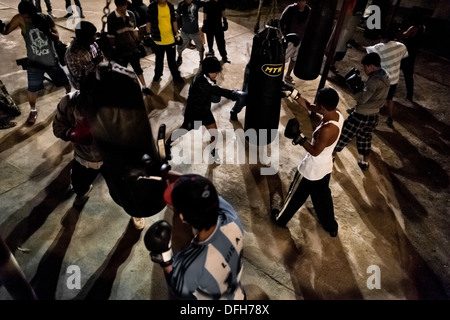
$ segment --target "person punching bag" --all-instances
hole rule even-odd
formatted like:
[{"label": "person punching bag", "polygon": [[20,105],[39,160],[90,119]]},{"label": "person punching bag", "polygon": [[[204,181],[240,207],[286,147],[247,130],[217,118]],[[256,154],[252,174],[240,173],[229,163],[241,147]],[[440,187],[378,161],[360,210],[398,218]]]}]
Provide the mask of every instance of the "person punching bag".
[{"label": "person punching bag", "polygon": [[162,165],[153,136],[139,84],[134,73],[114,62],[106,62],[99,65],[97,72],[90,75],[80,91],[88,106],[88,117],[94,140],[103,158],[104,176],[112,199],[130,215],[137,218],[148,217],[160,212],[165,206],[163,196],[166,184],[161,171]]},{"label": "person punching bag", "polygon": [[294,69],[294,75],[303,80],[312,80],[318,77],[322,66],[324,53],[333,28],[334,17],[338,0],[322,0],[320,1],[315,1],[311,6],[311,10],[308,22],[306,26],[304,36],[300,45],[296,63]]},{"label": "person punching bag", "polygon": [[342,8],[345,12],[345,18],[344,23],[341,30],[338,41],[336,45],[334,61],[340,61],[344,58],[347,51],[347,43],[353,36],[354,32],[362,17],[365,9],[367,5],[368,0],[351,0],[346,8]]},{"label": "person punching bag", "polygon": [[251,54],[248,66],[248,91],[246,99],[245,130],[254,129],[256,132],[258,145],[270,144],[274,139],[276,135],[271,132],[278,129],[280,116],[281,102],[281,90],[284,67],[284,58],[283,35],[280,28],[279,20],[273,18],[263,29],[254,36],[253,41]]}]

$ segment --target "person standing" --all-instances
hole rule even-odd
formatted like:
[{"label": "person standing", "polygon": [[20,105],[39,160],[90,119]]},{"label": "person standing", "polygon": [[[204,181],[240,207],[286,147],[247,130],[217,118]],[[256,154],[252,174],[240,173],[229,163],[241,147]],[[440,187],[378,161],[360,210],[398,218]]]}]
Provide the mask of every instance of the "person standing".
[{"label": "person standing", "polygon": [[[68,18],[75,14],[74,13],[73,8],[71,4],[71,0],[65,0],[66,16],[65,14],[64,18]],[[83,10],[81,5],[80,0],[74,0],[74,3],[76,7],[76,11],[80,18],[85,18],[84,13],[83,15]]]},{"label": "person standing", "polygon": [[222,70],[220,61],[214,56],[207,56],[203,61],[189,89],[186,107],[184,113],[184,119],[183,123],[176,133],[176,137],[172,137],[173,134],[170,134],[166,142],[166,149],[170,156],[170,144],[177,138],[191,130],[198,129],[202,124],[210,132],[211,136],[210,144],[211,146],[211,156],[216,163],[220,162],[218,151],[215,147],[216,143],[214,134],[217,130],[217,125],[211,110],[212,101],[223,96],[228,99],[235,101],[244,96],[245,92],[223,88],[216,84],[216,80],[218,75]]},{"label": "person standing", "polygon": [[155,43],[155,69],[153,81],[155,82],[159,82],[163,74],[164,64],[164,56],[167,55],[167,62],[174,82],[179,83],[184,83],[184,81],[180,74],[176,61],[176,44],[181,42],[181,36],[178,31],[179,30],[178,25],[177,18],[174,6],[166,0],[158,0],[151,3],[148,7],[146,31]]},{"label": "person standing", "polygon": [[191,40],[193,40],[196,48],[199,53],[199,58],[200,64],[204,57],[204,46],[202,37],[200,33],[198,19],[198,13],[199,9],[203,7],[205,2],[200,0],[182,0],[179,4],[177,8],[177,12],[181,17],[182,24],[181,29],[181,34],[182,44],[177,46],[178,57],[177,60],[177,64],[179,67],[182,63],[182,53],[187,47],[190,43]]},{"label": "person standing", "polygon": [[206,2],[203,9],[204,15],[204,19],[202,28],[202,32],[206,34],[207,42],[209,51],[208,54],[214,54],[214,50],[213,48],[215,39],[218,50],[224,63],[232,63],[228,58],[227,50],[226,49],[225,34],[224,32],[228,30],[228,22],[226,17],[226,13],[225,2],[222,0],[211,0]]},{"label": "person standing", "polygon": [[400,34],[399,39],[406,47],[408,52],[408,56],[401,61],[401,70],[403,71],[406,88],[406,99],[411,101],[413,100],[414,86],[414,69],[416,57],[419,50],[422,44],[423,38],[426,28],[419,13],[416,13],[412,18],[410,27],[405,31]]},{"label": "person standing", "polygon": [[338,232],[338,224],[335,218],[332,198],[329,183],[333,166],[333,159],[332,154],[335,146],[339,139],[344,121],[342,114],[336,109],[339,101],[339,95],[334,89],[325,87],[319,90],[314,108],[322,117],[321,121],[315,129],[312,136],[311,142],[301,133],[298,121],[294,118],[290,120],[286,126],[285,137],[293,139],[293,144],[303,146],[307,152],[299,165],[289,189],[288,195],[281,210],[272,212],[272,217],[278,226],[285,226],[310,196],[318,219],[325,231],[329,232],[331,237],[336,237]]},{"label": "person standing", "polygon": [[173,255],[171,245],[171,225],[165,220],[159,220],[150,227],[144,236],[144,242],[150,253],[151,261],[161,264],[171,293],[176,299],[185,300],[246,300],[246,294],[241,281],[243,270],[242,252],[244,244],[244,230],[237,212],[218,192],[210,180],[197,174],[184,174],[166,189],[165,196],[166,203],[183,222],[191,226],[194,236],[191,243]]},{"label": "person standing", "polygon": [[342,133],[336,146],[334,151],[334,155],[339,152],[355,137],[358,154],[358,165],[363,170],[368,170],[369,166],[368,160],[371,150],[372,133],[378,123],[380,110],[384,104],[390,88],[390,83],[388,74],[381,66],[381,58],[377,53],[373,52],[365,55],[361,61],[364,71],[368,76],[367,80],[364,84],[363,90],[356,93],[356,105],[344,123]]},{"label": "person standing", "polygon": [[18,6],[19,13],[14,16],[6,25],[1,33],[6,35],[19,28],[24,39],[27,51],[27,77],[28,81],[27,96],[30,107],[30,112],[26,123],[31,126],[35,124],[38,114],[36,107],[38,92],[44,88],[44,76],[46,72],[53,82],[56,87],[64,87],[67,93],[71,91],[71,86],[68,77],[59,62],[54,46],[53,42],[59,39],[59,34],[55,24],[51,17],[38,13],[35,5],[27,1],[21,1]]},{"label": "person standing", "polygon": [[113,0],[116,6],[116,10],[108,15],[107,19],[108,39],[109,39],[113,49],[113,59],[122,66],[127,67],[130,63],[142,86],[142,92],[149,95],[153,94],[147,86],[140,62],[140,55],[138,45],[140,41],[139,36],[139,29],[133,12],[127,9],[128,4],[128,0]]},{"label": "person standing", "polygon": [[[48,14],[52,19],[56,19],[56,16],[53,14],[52,9],[52,5],[50,0],[44,0],[45,2]],[[41,1],[42,0],[35,0],[35,5],[37,9],[38,12],[42,12]]]},{"label": "person standing", "polygon": [[79,25],[75,30],[75,37],[71,42],[66,52],[65,58],[67,67],[69,71],[69,75],[72,85],[75,89],[80,89],[82,83],[87,75],[95,71],[99,63],[103,61],[104,57],[103,53],[96,42],[96,38],[97,28],[91,22],[85,21],[81,21]]},{"label": "person standing", "polygon": [[307,4],[307,0],[299,0],[287,6],[283,11],[280,18],[280,25],[282,32],[286,38],[287,44],[285,56],[285,61],[288,65],[285,75],[284,81],[292,85],[295,84],[291,75],[292,72],[295,66],[301,41],[303,37],[311,8]]},{"label": "person standing", "polygon": [[390,31],[387,31],[382,34],[381,42],[371,46],[364,46],[357,44],[357,49],[367,53],[376,53],[380,56],[381,62],[381,67],[388,73],[390,84],[389,92],[386,99],[386,104],[388,112],[386,123],[389,127],[394,128],[393,123],[394,105],[393,98],[395,94],[400,76],[400,69],[402,60],[408,56],[408,52],[406,47],[403,43],[396,41],[394,32]]}]

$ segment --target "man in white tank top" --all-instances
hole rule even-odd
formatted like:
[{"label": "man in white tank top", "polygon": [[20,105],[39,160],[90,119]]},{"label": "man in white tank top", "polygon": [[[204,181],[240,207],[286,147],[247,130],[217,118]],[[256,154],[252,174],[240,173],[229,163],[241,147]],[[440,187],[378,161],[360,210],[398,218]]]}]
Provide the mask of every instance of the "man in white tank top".
[{"label": "man in white tank top", "polygon": [[[290,186],[289,191],[282,208],[279,212],[271,212],[276,223],[284,227],[310,196],[318,219],[323,228],[333,237],[337,237],[338,225],[335,219],[333,203],[329,183],[333,166],[333,150],[339,138],[343,124],[344,118],[340,112],[336,110],[339,100],[339,95],[333,88],[323,88],[318,92],[317,99],[317,104],[314,106],[302,98],[303,102],[313,108],[316,113],[322,115],[322,119],[314,131],[310,142],[302,135],[298,126],[294,130],[294,134],[285,132],[285,136],[289,137],[293,137],[293,144],[298,144],[304,147],[307,153],[299,164],[298,169]],[[292,129],[289,124],[286,127],[287,132]]]}]

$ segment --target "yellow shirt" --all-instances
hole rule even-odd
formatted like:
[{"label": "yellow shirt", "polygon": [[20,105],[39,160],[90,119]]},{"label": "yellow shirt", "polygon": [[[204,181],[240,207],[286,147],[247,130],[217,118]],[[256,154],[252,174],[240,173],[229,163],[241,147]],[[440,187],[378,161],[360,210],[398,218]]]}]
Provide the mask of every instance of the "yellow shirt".
[{"label": "yellow shirt", "polygon": [[161,41],[155,41],[156,44],[161,45],[167,45],[172,44],[176,41],[175,40],[173,32],[169,6],[167,4],[163,6],[158,5],[158,25],[161,37]]}]

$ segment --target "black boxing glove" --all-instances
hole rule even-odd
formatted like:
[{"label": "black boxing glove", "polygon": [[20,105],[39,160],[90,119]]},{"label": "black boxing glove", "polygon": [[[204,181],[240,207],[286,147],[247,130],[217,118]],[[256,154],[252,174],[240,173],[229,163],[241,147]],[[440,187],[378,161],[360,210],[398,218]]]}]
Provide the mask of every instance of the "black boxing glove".
[{"label": "black boxing glove", "polygon": [[302,134],[300,129],[300,125],[297,119],[293,118],[288,121],[288,122],[285,129],[284,135],[285,137],[293,140],[292,143],[294,145],[303,145],[307,138]]},{"label": "black boxing glove", "polygon": [[171,247],[171,234],[172,228],[170,224],[165,220],[159,220],[151,225],[144,236],[144,243],[147,249],[150,253],[151,261],[158,263],[163,267],[167,266],[172,264],[172,257],[173,255]]},{"label": "black boxing glove", "polygon": [[298,99],[301,95],[299,92],[294,86],[287,83],[283,81],[282,83],[281,90],[281,98],[284,98],[291,97],[295,100],[299,100]]},{"label": "black boxing glove", "polygon": [[228,23],[226,18],[223,18],[223,29],[222,27],[223,31],[227,31],[228,29]]}]

